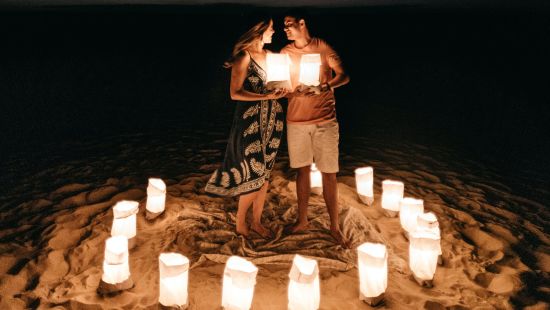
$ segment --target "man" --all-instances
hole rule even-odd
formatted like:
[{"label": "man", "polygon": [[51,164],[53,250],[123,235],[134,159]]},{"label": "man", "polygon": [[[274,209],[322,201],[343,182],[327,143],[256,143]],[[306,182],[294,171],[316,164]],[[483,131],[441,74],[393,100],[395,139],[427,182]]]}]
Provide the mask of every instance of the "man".
[{"label": "man", "polygon": [[[281,53],[289,54],[292,64],[291,69],[291,84],[295,92],[290,96],[287,114],[287,135],[290,163],[291,167],[297,169],[297,194],[299,214],[297,223],[290,229],[292,233],[308,229],[307,211],[310,192],[310,168],[313,161],[322,173],[323,195],[329,214],[331,222],[331,234],[340,245],[349,248],[349,243],[340,231],[338,216],[338,198],[336,174],[339,170],[338,159],[339,126],[336,117],[334,89],[348,83],[350,79],[345,72],[338,54],[323,40],[310,35],[305,14],[298,9],[287,13],[284,19],[284,29],[288,40],[293,41],[282,49]],[[299,83],[299,64],[303,54],[320,54],[321,60],[319,86],[311,87],[305,87]]]}]

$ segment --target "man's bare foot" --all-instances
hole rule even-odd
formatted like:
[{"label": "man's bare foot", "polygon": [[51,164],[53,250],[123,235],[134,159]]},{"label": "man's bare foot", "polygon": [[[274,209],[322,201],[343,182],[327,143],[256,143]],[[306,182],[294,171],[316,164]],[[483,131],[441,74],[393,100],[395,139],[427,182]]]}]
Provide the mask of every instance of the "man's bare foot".
[{"label": "man's bare foot", "polygon": [[251,229],[253,231],[260,235],[261,237],[265,239],[269,239],[273,238],[273,235],[271,231],[263,226],[262,224],[252,224]]},{"label": "man's bare foot", "polygon": [[308,228],[309,230],[309,222],[305,221],[307,222],[298,222],[295,224],[286,228],[285,229],[285,234],[291,234],[307,230]]},{"label": "man's bare foot", "polygon": [[351,248],[350,241],[346,239],[340,230],[341,229],[331,229],[330,233],[331,235],[336,241],[339,244],[344,248],[346,249],[350,249]]}]

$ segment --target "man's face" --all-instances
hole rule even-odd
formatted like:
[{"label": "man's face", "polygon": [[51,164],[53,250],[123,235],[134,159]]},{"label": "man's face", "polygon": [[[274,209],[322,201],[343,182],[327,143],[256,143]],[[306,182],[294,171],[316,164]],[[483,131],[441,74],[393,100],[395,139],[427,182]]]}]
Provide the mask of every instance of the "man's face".
[{"label": "man's face", "polygon": [[287,36],[287,39],[292,41],[300,38],[303,34],[302,29],[299,23],[294,17],[290,17],[288,16],[284,18],[284,30]]}]

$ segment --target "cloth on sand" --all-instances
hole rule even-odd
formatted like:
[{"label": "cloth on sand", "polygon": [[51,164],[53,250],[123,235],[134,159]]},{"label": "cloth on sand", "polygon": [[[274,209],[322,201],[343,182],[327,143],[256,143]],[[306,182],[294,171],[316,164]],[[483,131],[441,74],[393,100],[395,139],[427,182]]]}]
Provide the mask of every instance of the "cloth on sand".
[{"label": "cloth on sand", "polygon": [[[232,255],[242,256],[256,264],[290,264],[295,254],[316,258],[320,267],[344,271],[351,269],[357,264],[357,258],[356,247],[365,241],[385,243],[381,236],[366,217],[356,207],[351,207],[340,201],[340,225],[345,236],[351,240],[353,249],[345,249],[336,244],[329,231],[330,222],[326,206],[321,197],[310,200],[309,210],[310,229],[304,232],[287,235],[283,234],[283,228],[295,222],[297,209],[295,201],[289,201],[296,193],[280,193],[282,185],[275,185],[268,197],[263,214],[263,224],[275,233],[275,238],[267,241],[251,231],[249,240],[235,234],[235,220],[236,206],[229,199],[204,197],[212,200],[201,199],[201,204],[196,203],[184,208],[179,217],[177,244],[179,250],[184,251],[192,261],[192,269],[207,260],[223,263]],[[278,183],[277,177],[272,183]]]}]

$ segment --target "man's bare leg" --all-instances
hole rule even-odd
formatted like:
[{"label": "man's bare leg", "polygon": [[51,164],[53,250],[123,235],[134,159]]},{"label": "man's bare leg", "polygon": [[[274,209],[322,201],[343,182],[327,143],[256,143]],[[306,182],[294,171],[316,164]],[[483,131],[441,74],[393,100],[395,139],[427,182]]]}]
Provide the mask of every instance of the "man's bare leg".
[{"label": "man's bare leg", "polygon": [[264,207],[267,190],[269,185],[269,181],[266,181],[261,188],[257,193],[256,197],[253,202],[253,221],[251,227],[252,230],[256,232],[264,238],[268,238],[271,237],[271,231],[263,226],[261,223],[261,218]]},{"label": "man's bare leg", "polygon": [[304,167],[298,168],[297,180],[296,183],[297,189],[298,211],[298,220],[294,226],[290,230],[291,233],[302,231],[308,229],[308,224],[307,212],[311,188],[310,185],[310,166],[306,166]]},{"label": "man's bare leg", "polygon": [[330,217],[331,225],[330,229],[331,235],[335,238],[337,242],[345,248],[350,248],[349,242],[343,235],[341,231],[339,226],[338,203],[338,195],[336,173],[322,173],[323,195],[328,211]]},{"label": "man's bare leg", "polygon": [[248,237],[249,233],[248,225],[246,223],[246,216],[248,209],[252,204],[257,195],[257,192],[252,192],[254,193],[244,194],[239,197],[238,203],[238,207],[236,219],[236,229],[237,233]]}]

